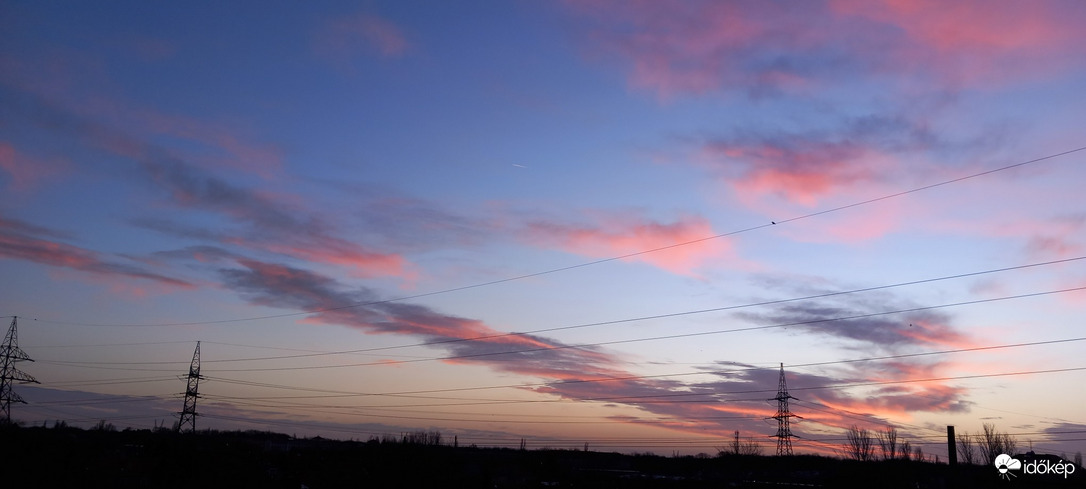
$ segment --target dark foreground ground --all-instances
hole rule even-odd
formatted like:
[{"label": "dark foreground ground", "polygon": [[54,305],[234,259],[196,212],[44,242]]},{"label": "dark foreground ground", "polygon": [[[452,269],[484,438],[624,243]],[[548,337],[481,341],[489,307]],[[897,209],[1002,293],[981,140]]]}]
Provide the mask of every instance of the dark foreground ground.
[{"label": "dark foreground ground", "polygon": [[951,488],[1086,487],[1086,475],[1079,470],[1069,478],[1022,474],[1006,482],[993,467],[959,466],[956,471],[947,465],[906,461],[857,462],[824,457],[723,456],[714,458],[671,457],[565,450],[520,450],[462,447],[408,443],[334,441],[321,439],[295,439],[287,435],[257,432],[203,432],[181,435],[166,431],[129,430],[123,431],[0,427],[0,452],[7,482],[20,481],[12,487],[190,488],[194,487],[315,489],[349,487],[414,488],[523,488],[552,487],[627,488],[785,488],[795,487],[860,488]]}]

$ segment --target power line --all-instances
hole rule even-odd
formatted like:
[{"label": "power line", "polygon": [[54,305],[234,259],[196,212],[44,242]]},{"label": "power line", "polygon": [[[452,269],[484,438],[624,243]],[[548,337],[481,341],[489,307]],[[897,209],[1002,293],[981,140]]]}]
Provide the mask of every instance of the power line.
[{"label": "power line", "polygon": [[[1079,287],[952,303],[840,317],[809,320],[778,324],[689,333],[570,345],[556,345],[527,349],[436,357],[425,357],[406,360],[384,360],[377,362],[286,367],[271,367],[236,369],[217,369],[221,372],[276,371],[339,368],[410,363],[504,355],[590,347],[711,335],[799,326],[828,322],[862,319],[886,315],[914,312],[1034,297],[1085,290],[1086,286]],[[115,370],[168,371],[171,370],[133,369],[110,367],[101,367],[96,365],[140,365],[175,364],[179,362],[80,362],[49,360],[39,360],[39,362],[51,364]],[[259,359],[225,359],[217,362],[252,360]],[[376,350],[369,349],[338,353],[353,353]],[[789,299],[775,302],[784,302],[801,299]],[[509,333],[502,336],[527,333]],[[1080,260],[1086,257],[1080,257],[1071,260]],[[623,321],[632,321],[638,319],[629,319]],[[740,306],[729,306],[733,308]]]},{"label": "power line", "polygon": [[[816,366],[845,363],[864,362],[907,357],[1043,345],[1086,340],[1086,338],[1066,338],[1037,342],[986,346],[952,350],[895,355],[792,365],[791,367]],[[270,400],[288,398],[295,399],[329,397],[370,396],[378,395],[411,397],[404,393],[387,393],[377,394],[294,387],[281,385],[211,378],[218,381],[263,387],[336,393],[336,396],[290,396],[251,398],[234,398],[223,396],[208,396],[213,398],[233,402],[248,400]],[[637,404],[687,402],[705,403],[722,401],[718,398],[691,400],[659,399],[664,397],[713,396],[742,393],[770,392],[770,390],[757,391],[738,391],[723,393],[677,393],[642,396],[627,396],[588,398],[581,401],[626,401]],[[918,382],[926,382],[1001,376],[1063,372],[1083,369],[1074,368],[1042,371],[1014,372],[982,375],[876,382],[869,382],[800,388],[795,390],[822,389]],[[438,406],[513,404],[527,402],[556,402],[552,400],[508,400],[502,399],[467,403],[452,403],[432,404]],[[542,383],[533,385],[552,385],[568,383],[583,383],[683,375],[688,374],[665,374],[650,376],[634,376],[618,378],[579,380],[554,383]],[[264,407],[293,407],[304,408],[325,407],[345,409],[387,408],[396,406],[316,406],[305,404],[262,405]],[[35,404],[86,404],[122,401],[122,397],[88,400],[57,401]],[[507,387],[526,387],[534,384],[515,384],[511,385],[423,391],[412,391],[413,393],[432,392],[444,392],[455,390],[493,389]],[[759,369],[753,367],[724,371],[690,372],[695,375],[728,373]],[[871,419],[848,411],[846,415],[871,422]],[[724,399],[728,402],[757,401],[761,399]],[[147,396],[130,400],[144,400],[161,399],[161,396]],[[409,407],[423,407],[427,405],[413,404]],[[461,398],[446,398],[457,400]]]},{"label": "power line", "polygon": [[[1013,348],[1040,346],[1040,344],[1054,344],[1086,340],[1086,337],[1078,337],[1007,344],[996,344],[990,346],[878,356],[868,358],[838,361],[791,364],[787,367],[801,367],[910,358],[920,356]],[[938,305],[915,309],[822,319],[812,319],[812,321],[734,329],[727,329],[682,335],[672,335],[664,338],[730,333],[754,329],[764,329],[824,322],[843,321],[847,319],[942,308],[958,305],[1038,296],[1044,294],[1085,289],[1079,288],[1045,292],[1037,292],[1024,295],[980,300],[961,303]],[[600,381],[631,380],[637,379],[671,377],[690,375],[704,375],[713,373],[700,371],[692,373],[668,374],[610,377],[595,379],[564,380],[557,383],[521,384],[497,386],[414,391],[410,393],[505,388],[514,388],[570,384],[593,383]],[[281,371],[292,369],[306,369],[373,365],[370,363],[360,364],[330,365],[237,369],[219,369],[219,372]],[[126,371],[148,372],[153,370],[146,368],[105,367],[78,362],[38,361],[42,363],[90,368],[119,369]],[[613,342],[582,344],[566,348],[580,348],[612,343]],[[643,339],[621,340],[615,342],[644,341],[656,338],[641,338]],[[154,372],[175,372],[170,369],[160,369]],[[496,353],[501,354],[521,353],[520,351]],[[443,360],[452,358],[425,359],[428,360]],[[222,381],[231,379],[217,378]],[[213,379],[217,377],[206,377]]]},{"label": "power line", "polygon": [[394,360],[348,364],[299,366],[293,367],[275,367],[232,369],[216,369],[221,372],[276,371],[302,370],[402,364],[435,361],[477,358],[582,348],[696,337],[751,331],[774,329],[815,324],[868,318],[895,314],[899,314],[995,302],[1086,290],[1086,286],[1072,288],[967,301],[931,306],[927,306],[830,318],[816,319],[768,325],[658,336],[568,345],[556,345],[519,350],[467,354],[407,360]]},{"label": "power line", "polygon": [[191,341],[187,340],[177,340],[173,341],[144,342],[124,343],[105,344],[61,345],[45,345],[27,346],[27,348],[41,349],[54,348],[80,348],[103,347],[139,346],[161,345],[182,343],[191,344]]},{"label": "power line", "polygon": [[[602,416],[595,416],[589,421],[573,421],[569,420],[509,419],[496,418],[491,414],[484,414],[485,418],[475,419],[453,418],[430,416],[413,416],[378,414],[367,412],[354,415],[369,418],[376,418],[418,420],[433,422],[495,423],[510,424],[555,424],[566,425],[593,424],[597,425],[603,420],[624,422],[633,424],[646,425],[674,423],[693,423],[707,421],[716,421],[746,419],[760,419],[764,417],[750,415],[668,418],[663,417],[651,418],[640,418],[624,417],[620,419],[608,419]],[[315,406],[305,410],[310,412],[339,415],[352,414],[339,411],[329,411],[323,406]],[[253,407],[277,407],[279,406],[240,402],[236,404]],[[371,408],[338,408],[354,410]],[[307,406],[291,406],[303,409]],[[554,416],[562,418],[569,418],[565,416]],[[533,417],[540,417],[533,415],[525,415]]]},{"label": "power line", "polygon": [[414,347],[440,345],[496,339],[534,334],[624,323],[669,318],[780,304],[839,296],[963,278],[1051,265],[1067,263],[1084,260],[1086,256],[1071,258],[943,276],[856,289],[783,299],[661,314],[590,323],[540,329],[524,332],[515,332],[464,338],[457,338],[431,342],[327,352],[317,352],[302,354],[244,358],[236,359],[217,359],[204,361],[207,363],[216,363],[273,360],[364,353]]},{"label": "power line", "polygon": [[877,197],[802,215],[774,220],[768,223],[664,246],[557,268],[484,282],[395,298],[357,303],[298,312],[230,319],[203,321],[145,324],[107,324],[68,322],[48,320],[40,321],[56,324],[101,327],[160,327],[221,324],[300,316],[389,303],[421,298],[484,287],[552,274],[635,257],[745,233],[782,224],[811,218],[928,190],[1064,156],[1086,150],[1085,146],[1017,163]]},{"label": "power line", "polygon": [[[1071,368],[1028,371],[1009,372],[951,377],[916,379],[907,379],[895,381],[886,381],[834,384],[823,386],[801,388],[800,390],[827,389],[833,389],[863,386],[896,384],[997,377],[1044,374],[1086,370],[1086,366]],[[406,416],[384,415],[365,413],[364,417],[417,420],[474,423],[481,422],[520,423],[519,420],[472,419]],[[741,419],[754,418],[751,416],[727,416],[704,419],[692,418],[684,420],[696,423],[700,421],[717,421],[727,419]],[[805,442],[829,446],[832,441],[840,441],[844,439],[807,439]],[[1038,434],[1048,436],[1059,434],[1068,434],[1080,431],[1086,432],[1086,430],[1071,430],[1066,433],[1040,432],[1018,433],[1013,435],[1028,434]],[[666,420],[640,421],[635,423],[649,425],[658,424],[673,425]],[[260,407],[264,406],[257,404],[242,402],[238,404]],[[659,446],[667,444],[656,440],[651,446]],[[579,424],[584,422],[570,421],[562,424]],[[735,393],[757,392],[759,391],[731,391]],[[361,409],[365,407],[351,406],[350,409]],[[934,437],[910,436],[919,439]],[[283,407],[278,404],[266,407]],[[925,442],[916,442],[922,446]],[[763,390],[759,392],[771,392],[768,390]],[[538,424],[549,424],[544,421]],[[341,415],[346,413],[334,412]],[[849,413],[857,417],[855,413]]]},{"label": "power line", "polygon": [[[637,375],[591,379],[579,379],[545,382],[454,388],[448,388],[390,393],[374,394],[307,388],[277,384],[251,382],[210,376],[206,378],[215,381],[262,387],[304,391],[313,391],[337,394],[383,396],[405,396],[417,394],[512,388],[523,388],[623,381],[668,378],[684,376],[717,375],[765,369],[761,367],[746,367],[726,370],[703,370],[691,372],[645,375]],[[788,368],[799,368],[854,363],[861,363],[895,359],[983,351],[1086,341],[1086,337],[1077,337],[1033,342],[983,346],[946,350],[910,353],[829,361],[787,364]]]},{"label": "power line", "polygon": [[[967,375],[895,380],[845,382],[818,386],[792,387],[792,391],[834,390],[865,387],[960,380],[1060,373],[1084,371],[1086,367],[1070,367],[1068,368]],[[687,392],[634,396],[611,396],[579,399],[575,402],[637,400],[636,403],[645,402],[639,399],[653,400],[659,398],[666,398],[700,396],[718,396],[710,401],[718,402],[761,401],[765,399],[744,399],[738,400],[720,399],[719,396],[728,395],[776,393],[776,389],[764,389],[754,389],[693,393]],[[435,404],[431,406],[447,406],[538,403],[571,402],[566,399],[529,399],[527,400],[506,400],[465,403]],[[262,400],[291,399],[307,399],[331,397],[349,397],[347,396],[296,396],[264,397],[235,397],[210,395],[209,397],[224,400]],[[374,396],[383,394],[369,394],[359,393],[358,396]],[[659,402],[675,402],[669,399]],[[708,402],[703,399],[693,402]],[[411,405],[411,407],[418,407],[423,405]],[[375,407],[389,407],[387,406],[371,406]]]},{"label": "power line", "polygon": [[111,379],[88,380],[76,381],[50,381],[49,386],[61,386],[65,387],[80,386],[107,385],[112,385],[155,382],[174,381],[177,377],[158,377],[154,378],[133,378]]},{"label": "power line", "polygon": [[58,405],[79,405],[106,404],[148,401],[165,400],[171,397],[179,397],[172,394],[163,394],[161,395],[151,395],[139,396],[121,395],[106,397],[87,399],[75,399],[34,402],[33,406]]},{"label": "power line", "polygon": [[[844,417],[870,422],[881,421],[877,419],[878,417],[872,414],[862,413],[858,413],[838,408],[833,408],[823,403],[796,399],[796,401],[805,405],[805,409],[809,409],[830,414],[835,414]],[[892,424],[895,426],[902,426],[916,429],[941,432],[943,431],[934,428],[918,426],[905,423],[898,422]],[[827,409],[822,409],[813,406],[821,406]],[[938,436],[943,438],[946,434]],[[910,436],[915,438],[915,435]]]}]

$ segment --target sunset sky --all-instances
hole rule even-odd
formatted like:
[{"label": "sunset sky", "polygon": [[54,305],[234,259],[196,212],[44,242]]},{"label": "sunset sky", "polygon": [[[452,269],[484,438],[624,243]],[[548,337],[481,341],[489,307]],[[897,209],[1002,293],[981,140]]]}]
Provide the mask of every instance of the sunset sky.
[{"label": "sunset sky", "polygon": [[1086,51],[1086,2],[1073,1],[543,1],[373,2],[4,2],[0,7],[0,310],[5,328],[18,315],[18,345],[36,361],[17,364],[41,384],[17,386],[12,418],[35,425],[60,419],[85,428],[101,420],[136,429],[175,423],[196,341],[202,358],[198,428],[256,429],[348,439],[429,429],[479,446],[580,447],[622,452],[713,453],[738,431],[773,453],[779,366],[788,374],[796,452],[834,454],[848,426],[896,427],[910,443],[946,460],[945,428],[975,433],[989,422],[1038,451],[1073,454],[1086,445]]}]

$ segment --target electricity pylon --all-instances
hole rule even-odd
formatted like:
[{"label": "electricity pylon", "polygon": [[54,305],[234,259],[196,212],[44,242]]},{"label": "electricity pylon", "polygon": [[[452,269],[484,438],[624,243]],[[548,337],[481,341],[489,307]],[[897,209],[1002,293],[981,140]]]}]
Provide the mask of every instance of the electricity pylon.
[{"label": "electricity pylon", "polygon": [[777,396],[768,400],[776,400],[778,404],[778,408],[776,414],[770,418],[778,420],[778,430],[774,437],[778,438],[777,445],[777,456],[789,455],[793,455],[791,438],[798,437],[790,432],[790,418],[801,418],[790,412],[788,400],[795,398],[788,394],[782,362],[780,368],[779,384]]},{"label": "electricity pylon", "polygon": [[18,347],[17,340],[17,316],[14,316],[0,349],[0,362],[2,362],[2,370],[0,370],[0,418],[0,423],[7,424],[11,422],[10,411],[11,402],[26,403],[23,399],[13,391],[12,386],[14,382],[25,383],[39,383],[36,379],[15,367],[15,363],[19,361],[33,361],[27,354]]},{"label": "electricity pylon", "polygon": [[[177,426],[177,432],[180,433],[185,431],[196,432],[195,422],[197,414],[196,409],[196,400],[199,398],[198,391],[199,380],[202,378],[200,374],[200,343],[198,340],[187,377],[187,386],[184,400],[183,409],[180,413],[180,419]],[[186,425],[188,425],[188,429],[186,431]]]}]

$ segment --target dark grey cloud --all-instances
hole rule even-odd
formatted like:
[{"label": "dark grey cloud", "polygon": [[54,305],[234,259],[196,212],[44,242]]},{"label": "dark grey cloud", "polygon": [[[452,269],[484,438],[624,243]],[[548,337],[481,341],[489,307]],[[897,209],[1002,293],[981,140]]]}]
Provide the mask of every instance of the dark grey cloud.
[{"label": "dark grey cloud", "polygon": [[220,242],[228,241],[229,236],[223,232],[210,229],[201,226],[187,225],[170,219],[159,217],[142,216],[130,219],[129,223],[136,227],[154,231],[167,235],[175,237],[201,241]]},{"label": "dark grey cloud", "polygon": [[173,203],[181,206],[215,211],[233,219],[253,226],[256,231],[277,235],[294,232],[325,234],[328,227],[313,217],[302,217],[285,209],[283,205],[250,189],[236,185],[175,158],[164,157],[141,160],[141,166],[151,181],[168,192]]},{"label": "dark grey cloud", "polygon": [[[953,325],[954,317],[946,311],[939,309],[917,310],[927,306],[900,297],[887,290],[840,295],[767,306],[754,311],[737,313],[738,317],[759,325],[786,325],[787,331],[803,333],[844,340],[843,345],[856,350],[880,352],[900,352],[916,347],[960,347],[973,343],[968,335]],[[799,297],[833,294],[849,290],[849,287],[831,287],[829,281],[765,276],[758,279],[758,283],[767,288]],[[899,313],[886,314],[894,311],[907,311]]]},{"label": "dark grey cloud", "polygon": [[445,361],[485,364],[504,371],[547,377],[564,377],[613,371],[614,358],[593,349],[574,348],[560,342],[535,335],[505,335],[480,321],[444,314],[425,306],[397,301],[383,301],[378,293],[366,287],[347,287],[330,277],[309,271],[282,265],[244,259],[238,261],[242,268],[223,269],[218,272],[224,285],[252,303],[265,306],[316,312],[310,317],[323,322],[359,328],[367,332],[413,336],[456,357]]}]

